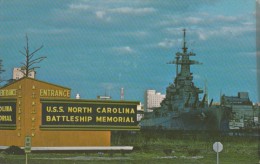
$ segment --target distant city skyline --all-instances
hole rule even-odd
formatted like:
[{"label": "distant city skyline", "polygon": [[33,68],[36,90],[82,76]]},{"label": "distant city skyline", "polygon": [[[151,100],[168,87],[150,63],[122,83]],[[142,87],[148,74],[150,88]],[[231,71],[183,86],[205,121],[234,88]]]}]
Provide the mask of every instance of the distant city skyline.
[{"label": "distant city skyline", "polygon": [[120,100],[120,90],[124,87],[124,100],[137,100],[143,102],[144,94],[147,89],[153,89],[164,94],[168,85],[173,82],[175,75],[175,65],[169,65],[165,63],[174,60],[176,52],[181,51],[182,43],[182,29],[186,29],[188,50],[197,54],[190,59],[199,61],[204,64],[191,66],[194,78],[194,84],[198,87],[203,89],[207,83],[209,101],[212,97],[215,102],[219,101],[220,94],[231,96],[236,96],[238,92],[249,92],[249,97],[253,102],[257,102],[256,53],[256,5],[256,1],[234,0],[220,0],[216,1],[206,0],[185,0],[145,1],[131,0],[117,1],[113,0],[103,1],[74,0],[54,1],[49,0],[41,1],[17,0],[9,1],[1,0],[0,7],[1,30],[0,35],[0,57],[3,61],[3,67],[6,71],[1,75],[3,79],[11,79],[13,68],[21,66],[21,62],[26,59],[18,52],[24,49],[26,42],[24,37],[27,33],[31,51],[42,45],[45,46],[34,56],[46,56],[47,58],[38,65],[42,68],[37,70],[36,79],[45,81],[71,88],[72,92],[71,97],[75,98],[78,92],[82,99],[95,99],[99,95],[109,94],[115,100]]}]

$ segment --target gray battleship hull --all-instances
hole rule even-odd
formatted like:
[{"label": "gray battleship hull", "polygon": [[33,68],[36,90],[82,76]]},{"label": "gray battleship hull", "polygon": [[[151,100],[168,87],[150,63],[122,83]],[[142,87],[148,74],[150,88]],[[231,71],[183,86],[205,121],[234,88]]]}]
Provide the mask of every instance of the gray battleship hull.
[{"label": "gray battleship hull", "polygon": [[144,118],[140,123],[141,129],[146,130],[158,129],[161,130],[167,130],[188,131],[227,131],[229,130],[228,125],[229,121],[228,120],[228,116],[230,112],[230,110],[226,108],[212,107],[211,108],[207,108],[199,110],[192,110],[188,112],[170,112],[166,115],[168,116],[159,117],[155,117],[151,116],[152,112],[148,118]]}]

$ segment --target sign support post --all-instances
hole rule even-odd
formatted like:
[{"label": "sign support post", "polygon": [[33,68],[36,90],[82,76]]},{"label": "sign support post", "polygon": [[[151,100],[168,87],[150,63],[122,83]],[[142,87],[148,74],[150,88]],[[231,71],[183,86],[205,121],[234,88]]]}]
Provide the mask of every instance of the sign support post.
[{"label": "sign support post", "polygon": [[26,164],[28,164],[28,153],[32,152],[31,151],[31,137],[30,136],[26,136],[25,139],[25,144],[24,149],[26,156]]},{"label": "sign support post", "polygon": [[28,160],[27,155],[29,153],[26,153],[26,164],[28,164]]},{"label": "sign support post", "polygon": [[219,152],[217,152],[217,164],[219,164]]}]

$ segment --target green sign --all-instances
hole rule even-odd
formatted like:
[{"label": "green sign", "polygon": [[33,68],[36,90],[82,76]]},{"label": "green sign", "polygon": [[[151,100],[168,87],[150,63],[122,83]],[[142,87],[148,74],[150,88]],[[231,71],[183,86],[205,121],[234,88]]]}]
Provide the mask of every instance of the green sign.
[{"label": "green sign", "polygon": [[24,149],[25,153],[30,153],[31,151],[31,137],[30,136],[26,136],[25,139],[25,144]]},{"label": "green sign", "polygon": [[138,129],[137,124],[138,126],[137,117],[137,102],[111,101],[103,101],[73,100],[75,101],[69,100],[65,100],[67,101],[62,100],[58,101],[48,100],[42,100],[42,128],[46,127],[49,128],[53,127],[58,128],[98,128],[110,130],[115,129]]}]

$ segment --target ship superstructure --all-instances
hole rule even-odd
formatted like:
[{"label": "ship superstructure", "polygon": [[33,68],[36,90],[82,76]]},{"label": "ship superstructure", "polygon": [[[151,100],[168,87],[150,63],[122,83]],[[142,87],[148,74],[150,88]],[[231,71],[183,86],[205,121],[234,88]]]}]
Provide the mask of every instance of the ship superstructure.
[{"label": "ship superstructure", "polygon": [[199,100],[199,95],[204,92],[193,84],[193,75],[190,69],[191,65],[197,64],[201,64],[200,62],[190,59],[190,57],[197,55],[192,52],[188,52],[188,49],[186,45],[186,31],[184,28],[183,33],[183,43],[182,52],[177,52],[175,55],[175,59],[167,64],[176,64],[176,76],[173,82],[166,89],[166,95],[165,99],[161,102],[161,106],[157,108],[154,108],[153,112],[149,113],[146,113],[144,118],[140,124],[143,129],[151,129],[157,128],[169,130],[212,130],[225,129],[225,127],[228,127],[227,114],[230,108],[218,106],[211,106],[213,99],[209,105],[206,100],[207,95],[205,93],[202,100]]},{"label": "ship superstructure", "polygon": [[[196,54],[191,52],[187,52],[187,50],[185,38],[186,32],[184,28],[183,33],[184,31],[183,36],[184,39],[182,48],[183,52],[177,52],[176,55],[175,60],[168,63],[169,64],[176,64],[176,77],[174,81],[171,85],[167,87],[166,92],[166,97],[164,101],[162,102],[161,106],[163,107],[167,106],[168,110],[179,111],[186,109],[186,110],[192,108],[196,108],[199,106],[204,106],[204,104],[200,103],[198,98],[200,94],[204,92],[193,84],[193,75],[190,71],[190,66],[194,64],[201,64],[200,62],[193,60],[190,59],[191,56],[195,56]],[[180,66],[180,70],[179,72],[179,68]]]}]

